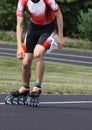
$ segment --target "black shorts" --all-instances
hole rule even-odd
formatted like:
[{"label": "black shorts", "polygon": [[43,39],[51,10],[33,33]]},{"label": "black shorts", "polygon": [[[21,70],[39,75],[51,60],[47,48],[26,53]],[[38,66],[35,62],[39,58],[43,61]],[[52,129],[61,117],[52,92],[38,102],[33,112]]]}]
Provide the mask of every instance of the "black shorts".
[{"label": "black shorts", "polygon": [[24,43],[24,51],[27,53],[33,53],[34,49],[37,43],[38,44],[42,44],[40,45],[44,46],[45,49],[48,49],[49,48],[49,44],[47,43],[46,42],[46,41],[51,34],[55,31],[55,24],[53,21],[52,23],[45,25],[36,25],[33,23],[29,23],[28,30],[27,34],[26,35]]}]

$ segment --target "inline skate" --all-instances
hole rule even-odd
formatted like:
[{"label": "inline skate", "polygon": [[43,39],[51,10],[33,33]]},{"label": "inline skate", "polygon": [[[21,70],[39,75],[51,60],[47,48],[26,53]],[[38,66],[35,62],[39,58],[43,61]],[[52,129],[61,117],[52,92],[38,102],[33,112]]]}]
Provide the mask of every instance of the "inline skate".
[{"label": "inline skate", "polygon": [[27,98],[26,103],[27,106],[38,107],[40,103],[40,99],[39,99],[41,92],[41,90],[38,91],[40,92],[31,92]]},{"label": "inline skate", "polygon": [[24,91],[26,92],[20,93],[18,92],[20,91],[11,92],[11,94],[5,98],[5,104],[10,104],[19,105],[17,104],[21,105],[25,105],[26,99],[27,101],[27,97],[29,94],[29,90]]}]

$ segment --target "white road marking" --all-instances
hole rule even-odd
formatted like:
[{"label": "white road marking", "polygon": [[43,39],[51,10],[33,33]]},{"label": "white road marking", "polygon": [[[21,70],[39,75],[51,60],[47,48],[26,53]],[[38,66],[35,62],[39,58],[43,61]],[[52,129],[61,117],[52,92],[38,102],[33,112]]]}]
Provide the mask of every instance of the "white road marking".
[{"label": "white road marking", "polygon": [[[45,104],[53,104],[51,105],[56,104],[87,104],[87,103],[91,104],[92,102],[92,101],[64,101],[60,102],[41,102],[39,103],[44,105]],[[0,105],[4,105],[6,103],[2,102],[1,101]]]},{"label": "white road marking", "polygon": [[6,103],[2,102],[1,101],[0,105],[4,105]]},{"label": "white road marking", "polygon": [[5,55],[12,56],[16,56],[16,54],[3,52],[0,52],[0,55]]},{"label": "white road marking", "polygon": [[9,48],[5,48],[1,47],[0,50],[4,50],[7,51],[5,50],[12,51],[16,51],[16,49],[11,48],[13,49]]},{"label": "white road marking", "polygon": [[67,54],[57,53],[53,53],[53,52],[47,55],[53,54],[52,55],[64,56],[71,57],[81,58],[85,58],[92,59],[92,57],[90,56],[84,56],[72,54]]},{"label": "white road marking", "polygon": [[92,101],[63,101],[61,102],[40,102],[40,104],[81,104],[84,103],[82,104],[88,103],[92,103]]},{"label": "white road marking", "polygon": [[62,61],[68,62],[81,63],[88,64],[92,65],[92,62],[88,62],[87,60],[87,62],[85,61],[73,60],[66,59],[54,58],[48,57],[44,57],[45,61],[47,59],[48,60],[49,58],[49,60]]}]

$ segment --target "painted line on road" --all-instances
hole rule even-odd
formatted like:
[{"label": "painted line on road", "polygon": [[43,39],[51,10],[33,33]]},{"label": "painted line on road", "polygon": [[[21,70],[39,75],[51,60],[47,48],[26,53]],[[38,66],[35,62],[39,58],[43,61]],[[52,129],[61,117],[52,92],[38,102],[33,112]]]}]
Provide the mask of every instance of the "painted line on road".
[{"label": "painted line on road", "polygon": [[13,49],[9,48],[5,48],[1,47],[0,50],[3,50],[8,51],[6,50],[11,51],[16,51],[16,49],[12,48]]},{"label": "painted line on road", "polygon": [[71,57],[82,58],[92,59],[92,57],[90,56],[83,56],[72,54],[67,54],[57,53],[53,53],[53,52],[47,55],[53,54],[51,55],[63,56]]},{"label": "painted line on road", "polygon": [[64,101],[60,102],[40,102],[40,104],[79,104],[92,103],[92,101]]},{"label": "painted line on road", "polygon": [[4,105],[6,103],[2,102],[1,101],[0,105]]},{"label": "painted line on road", "polygon": [[0,55],[4,55],[11,56],[16,56],[16,54],[9,53],[1,52],[0,51]]},{"label": "painted line on road", "polygon": [[[92,101],[64,101],[60,102],[40,102],[40,104],[44,104],[42,105],[47,104],[51,105],[52,103],[52,105],[55,104],[85,104],[90,103],[91,105]],[[5,105],[5,103],[3,102],[1,102],[0,105]]]},{"label": "painted line on road", "polygon": [[45,61],[47,59],[51,60],[60,61],[70,62],[77,63],[90,64],[92,65],[92,62],[81,61],[77,60],[71,60],[65,59],[61,58],[63,59],[57,58],[45,57],[44,56]]}]

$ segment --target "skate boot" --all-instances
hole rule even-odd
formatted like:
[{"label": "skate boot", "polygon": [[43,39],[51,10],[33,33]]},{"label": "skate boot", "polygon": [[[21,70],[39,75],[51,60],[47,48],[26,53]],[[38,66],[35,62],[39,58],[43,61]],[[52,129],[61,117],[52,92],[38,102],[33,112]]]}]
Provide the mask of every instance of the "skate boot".
[{"label": "skate boot", "polygon": [[41,90],[37,91],[39,92],[31,92],[27,98],[26,103],[27,106],[38,107],[39,105],[39,99],[41,92]]},{"label": "skate boot", "polygon": [[20,91],[11,92],[11,94],[5,98],[5,104],[12,104],[17,105],[17,104],[21,105],[25,105],[25,100],[26,102],[27,97],[29,94],[29,90],[24,91],[26,92],[20,93],[18,92]]}]

